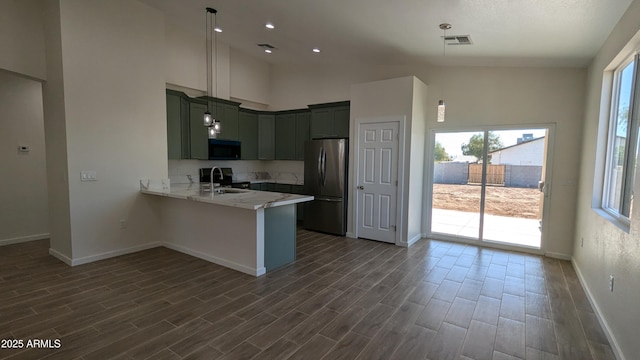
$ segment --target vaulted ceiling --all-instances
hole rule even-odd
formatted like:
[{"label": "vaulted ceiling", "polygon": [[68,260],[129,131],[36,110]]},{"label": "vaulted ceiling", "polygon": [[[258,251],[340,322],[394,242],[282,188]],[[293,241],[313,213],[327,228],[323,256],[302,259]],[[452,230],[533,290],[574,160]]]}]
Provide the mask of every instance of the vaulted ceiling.
[{"label": "vaulted ceiling", "polygon": [[[287,64],[300,63],[362,63],[378,65],[397,65],[421,63],[467,65],[583,67],[588,65],[632,0],[350,0],[140,0],[163,11],[168,22],[204,37],[205,29],[205,7],[212,7],[218,10],[217,23],[223,30],[218,39],[241,51],[252,55],[271,63]],[[446,35],[470,35],[473,45],[449,45],[443,53],[442,31],[437,25],[447,22],[453,25]],[[276,47],[272,54],[266,54],[257,43],[268,43]],[[264,27],[267,21],[276,25],[272,31]],[[312,53],[314,47],[320,48],[321,53]]]}]

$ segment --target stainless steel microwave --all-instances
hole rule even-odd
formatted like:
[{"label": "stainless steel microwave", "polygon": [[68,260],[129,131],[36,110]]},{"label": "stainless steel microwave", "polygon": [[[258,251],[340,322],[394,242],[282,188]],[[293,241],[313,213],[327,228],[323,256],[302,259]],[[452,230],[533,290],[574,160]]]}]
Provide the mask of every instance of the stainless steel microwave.
[{"label": "stainless steel microwave", "polygon": [[241,145],[240,141],[228,140],[213,139],[209,139],[208,150],[209,160],[237,160],[241,159]]}]

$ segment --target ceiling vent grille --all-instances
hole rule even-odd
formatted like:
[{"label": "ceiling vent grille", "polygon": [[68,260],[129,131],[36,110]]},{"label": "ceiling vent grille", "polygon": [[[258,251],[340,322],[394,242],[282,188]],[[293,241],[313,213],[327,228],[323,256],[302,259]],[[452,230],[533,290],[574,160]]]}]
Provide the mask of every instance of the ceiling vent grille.
[{"label": "ceiling vent grille", "polygon": [[444,37],[444,38],[446,45],[469,45],[473,44],[470,35],[448,35]]}]

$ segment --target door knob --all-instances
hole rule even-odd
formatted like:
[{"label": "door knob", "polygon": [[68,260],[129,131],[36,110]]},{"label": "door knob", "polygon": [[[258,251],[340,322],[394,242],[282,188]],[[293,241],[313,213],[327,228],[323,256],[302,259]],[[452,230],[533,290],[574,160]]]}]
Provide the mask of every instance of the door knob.
[{"label": "door knob", "polygon": [[362,190],[364,189],[364,186],[360,185],[362,186],[358,186],[357,189]]}]

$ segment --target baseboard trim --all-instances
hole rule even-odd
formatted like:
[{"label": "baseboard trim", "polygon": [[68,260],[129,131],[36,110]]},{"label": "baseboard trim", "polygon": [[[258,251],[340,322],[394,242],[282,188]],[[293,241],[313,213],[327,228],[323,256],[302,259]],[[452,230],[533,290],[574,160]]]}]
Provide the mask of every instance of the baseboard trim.
[{"label": "baseboard trim", "polygon": [[422,238],[421,234],[417,234],[412,238],[407,241],[406,242],[402,241],[396,244],[398,246],[407,248],[411,246]]},{"label": "baseboard trim", "polygon": [[568,254],[552,252],[545,252],[545,256],[557,259],[570,261],[572,260],[572,256]]},{"label": "baseboard trim", "polygon": [[110,258],[128,254],[162,246],[162,242],[153,242],[155,243],[150,243],[132,247],[103,253],[80,258],[74,259],[71,260],[71,266],[75,266],[93,262]]},{"label": "baseboard trim", "polygon": [[266,274],[266,267],[257,268],[253,268],[230,261],[213,256],[197,251],[191,249],[186,247],[166,242],[162,245],[173,250],[205,260],[219,265],[239,271],[257,277]]},{"label": "baseboard trim", "polygon": [[36,234],[32,235],[0,240],[0,246],[2,246],[20,243],[28,242],[38,240],[48,239],[51,235],[48,233],[44,233],[40,234]]},{"label": "baseboard trim", "polygon": [[609,342],[613,352],[617,359],[622,360],[626,360],[626,359],[620,348],[618,343],[613,335],[609,326],[607,322],[603,316],[601,311],[586,282],[574,257],[571,257],[571,262],[575,270],[578,277],[579,281],[583,288],[599,322]]},{"label": "baseboard trim", "polygon": [[345,236],[349,238],[355,238],[357,237],[353,234],[355,233],[350,232],[346,232]]},{"label": "baseboard trim", "polygon": [[54,257],[61,261],[70,266],[74,266],[72,264],[72,259],[63,254],[56,250],[51,248],[49,248],[49,254]]}]

